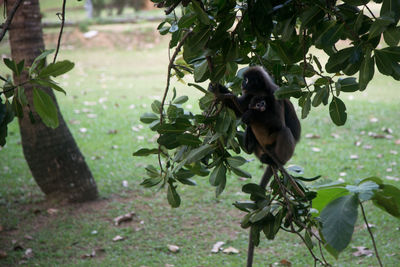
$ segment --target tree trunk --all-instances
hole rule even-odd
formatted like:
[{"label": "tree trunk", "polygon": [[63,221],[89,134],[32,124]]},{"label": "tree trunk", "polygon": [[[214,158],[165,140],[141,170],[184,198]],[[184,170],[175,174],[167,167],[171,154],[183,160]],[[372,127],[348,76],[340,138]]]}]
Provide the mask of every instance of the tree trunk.
[{"label": "tree trunk", "polygon": [[[67,200],[71,202],[81,202],[96,199],[98,195],[97,187],[90,170],[87,165],[60,112],[53,91],[48,88],[43,88],[53,99],[57,106],[59,117],[59,125],[57,129],[52,129],[45,126],[36,112],[34,111],[33,102],[32,85],[25,85],[25,91],[34,117],[35,123],[31,122],[28,115],[29,110],[25,108],[23,118],[19,119],[20,132],[21,136],[24,155],[33,176],[38,185],[47,197],[55,197],[61,200]],[[9,31],[9,37],[12,57],[16,62],[25,59],[25,66],[30,66],[35,58],[44,50],[43,34],[41,24],[41,16],[38,0],[31,0],[22,2],[14,18]],[[9,13],[15,1],[15,0],[7,0],[7,9]],[[27,76],[16,79],[16,83],[20,83],[26,80]]]}]

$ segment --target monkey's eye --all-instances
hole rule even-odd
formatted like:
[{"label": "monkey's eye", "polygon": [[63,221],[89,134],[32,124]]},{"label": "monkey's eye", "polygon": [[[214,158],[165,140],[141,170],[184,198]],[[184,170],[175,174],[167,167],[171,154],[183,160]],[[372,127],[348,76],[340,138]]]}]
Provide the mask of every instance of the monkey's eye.
[{"label": "monkey's eye", "polygon": [[248,78],[246,76],[243,80],[242,85],[242,87],[245,87],[246,86],[248,82]]}]

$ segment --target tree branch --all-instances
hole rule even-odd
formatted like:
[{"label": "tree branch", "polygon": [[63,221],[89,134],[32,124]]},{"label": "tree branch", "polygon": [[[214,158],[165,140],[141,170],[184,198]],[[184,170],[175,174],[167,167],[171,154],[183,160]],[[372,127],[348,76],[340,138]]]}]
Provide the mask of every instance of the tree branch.
[{"label": "tree branch", "polygon": [[62,10],[61,17],[61,26],[58,38],[57,46],[56,49],[55,54],[53,59],[53,63],[57,62],[56,61],[57,56],[59,51],[61,40],[62,35],[65,22],[65,14],[66,0],[63,0]]},{"label": "tree branch", "polygon": [[8,30],[14,16],[18,8],[22,2],[24,0],[17,0],[14,4],[14,5],[11,10],[7,17],[7,19],[3,25],[2,30],[0,34],[0,42],[1,42],[5,35],[7,31]]}]

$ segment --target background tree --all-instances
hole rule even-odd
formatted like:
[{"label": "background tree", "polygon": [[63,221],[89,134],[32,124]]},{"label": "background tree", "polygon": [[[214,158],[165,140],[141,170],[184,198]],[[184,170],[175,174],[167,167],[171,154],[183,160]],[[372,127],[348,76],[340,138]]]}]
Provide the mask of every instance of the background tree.
[{"label": "background tree", "polygon": [[[29,78],[27,68],[19,75],[14,75],[14,83],[25,85],[15,89],[13,102],[21,112],[15,112],[19,117],[19,123],[24,155],[34,178],[43,192],[49,197],[55,197],[61,200],[78,201],[84,201],[96,199],[98,195],[96,184],[90,171],[59,110],[54,93],[49,86],[41,86],[37,84],[27,82]],[[24,62],[26,67],[31,67],[36,59],[45,50],[43,39],[39,0],[24,1],[17,10],[9,30],[10,45],[13,62]],[[73,65],[61,63],[57,65],[53,63],[51,67],[39,66],[48,73],[46,77],[55,76],[62,72],[57,66],[66,66],[69,70]],[[6,2],[8,15],[12,12],[13,6],[17,1],[11,0]],[[54,88],[59,88],[52,80],[45,80],[42,85],[49,85]],[[26,104],[23,108],[21,104],[14,100],[18,99],[25,99]]]}]

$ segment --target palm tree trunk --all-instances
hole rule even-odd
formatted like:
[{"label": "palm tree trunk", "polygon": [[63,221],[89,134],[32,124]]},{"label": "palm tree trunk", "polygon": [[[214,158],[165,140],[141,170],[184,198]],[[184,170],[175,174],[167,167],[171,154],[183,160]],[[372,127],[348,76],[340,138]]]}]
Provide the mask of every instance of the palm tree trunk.
[{"label": "palm tree trunk", "polygon": [[[55,197],[61,200],[67,200],[73,202],[81,202],[96,199],[98,195],[97,187],[90,170],[87,165],[60,112],[53,91],[48,88],[43,88],[53,99],[57,106],[59,117],[59,127],[55,129],[48,128],[42,122],[40,118],[34,110],[33,105],[32,86],[28,85],[24,88],[36,123],[31,122],[29,117],[27,107],[24,111],[24,117],[19,120],[20,131],[24,155],[33,176],[35,180],[43,192],[49,197]],[[44,45],[39,4],[39,0],[29,0],[22,3],[14,17],[13,21],[9,30],[9,37],[12,59],[18,62],[24,58],[26,66],[30,66],[35,58],[45,49]],[[6,1],[8,13],[14,4],[15,0]],[[15,77],[16,83],[20,83],[27,79],[26,74],[25,77]]]}]

